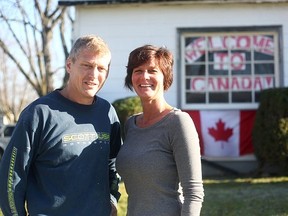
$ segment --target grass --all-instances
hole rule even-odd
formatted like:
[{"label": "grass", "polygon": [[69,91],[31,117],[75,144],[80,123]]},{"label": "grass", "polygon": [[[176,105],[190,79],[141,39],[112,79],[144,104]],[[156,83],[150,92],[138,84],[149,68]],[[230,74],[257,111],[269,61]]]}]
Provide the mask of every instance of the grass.
[{"label": "grass", "polygon": [[[200,216],[288,216],[288,177],[274,177],[272,178],[239,178],[233,179],[229,178],[225,179],[204,179],[205,198]],[[118,212],[118,216],[126,216],[127,196],[123,183],[120,183],[120,191],[122,195],[119,201]],[[0,216],[4,216],[3,215],[0,211]]]},{"label": "grass", "polygon": [[220,216],[224,215],[231,216],[288,216],[288,177],[282,177],[280,178],[266,178],[256,179],[248,178],[244,179],[212,180],[204,180],[205,198],[202,209],[202,216]]},{"label": "grass", "polygon": [[[288,216],[288,177],[279,177],[275,178],[256,178],[222,179],[205,179],[204,182],[205,197],[201,213],[201,216]],[[118,216],[126,216],[127,194],[122,183],[120,187],[123,196],[119,199],[119,209]]]}]

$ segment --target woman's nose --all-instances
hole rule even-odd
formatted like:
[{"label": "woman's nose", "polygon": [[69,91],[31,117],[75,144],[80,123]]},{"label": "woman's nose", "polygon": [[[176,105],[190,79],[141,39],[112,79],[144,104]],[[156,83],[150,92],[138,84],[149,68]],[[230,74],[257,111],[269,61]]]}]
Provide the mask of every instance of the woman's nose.
[{"label": "woman's nose", "polygon": [[149,78],[149,74],[148,70],[145,70],[145,72],[144,70],[142,74],[143,78],[148,79]]}]

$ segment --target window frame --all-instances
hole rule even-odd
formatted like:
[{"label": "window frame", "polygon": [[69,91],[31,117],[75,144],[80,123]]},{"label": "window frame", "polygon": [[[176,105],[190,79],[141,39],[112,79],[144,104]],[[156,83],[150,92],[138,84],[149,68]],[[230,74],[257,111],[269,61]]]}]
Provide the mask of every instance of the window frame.
[{"label": "window frame", "polygon": [[[215,103],[211,104],[207,103],[207,95],[209,91],[205,91],[205,95],[206,100],[205,104],[203,103],[186,103],[186,65],[188,65],[185,61],[185,39],[191,37],[199,37],[218,36],[241,35],[261,35],[266,34],[273,35],[274,43],[274,83],[274,87],[280,87],[283,83],[283,65],[281,65],[282,53],[282,26],[261,26],[259,27],[229,27],[221,28],[223,27],[211,28],[178,28],[179,48],[178,71],[180,72],[178,82],[178,89],[180,93],[180,97],[178,99],[181,108],[189,110],[212,109],[257,109],[258,105],[258,102],[244,103],[231,103],[231,100],[227,103]],[[255,94],[253,88],[250,92],[251,92],[252,100],[254,100]],[[229,97],[234,91],[230,89],[228,92]],[[209,60],[205,60],[205,65],[211,63]],[[205,70],[205,77],[208,77],[206,69]],[[253,77],[255,73],[251,73],[253,74],[247,76]],[[207,47],[204,52],[209,52]],[[255,63],[254,65],[251,61],[251,66],[254,67]]]}]

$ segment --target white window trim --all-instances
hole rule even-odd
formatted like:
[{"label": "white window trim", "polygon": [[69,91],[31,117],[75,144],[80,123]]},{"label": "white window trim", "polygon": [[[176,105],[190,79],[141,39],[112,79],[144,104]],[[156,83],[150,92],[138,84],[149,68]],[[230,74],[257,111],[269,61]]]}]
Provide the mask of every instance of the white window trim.
[{"label": "white window trim", "polygon": [[280,87],[280,76],[279,53],[280,46],[279,41],[279,32],[277,27],[268,29],[261,30],[261,27],[259,27],[259,31],[255,30],[255,28],[251,28],[244,30],[240,28],[236,33],[237,28],[233,28],[234,31],[230,33],[228,28],[228,31],[223,31],[223,29],[216,29],[212,31],[211,30],[207,31],[207,29],[203,28],[202,31],[198,29],[194,33],[193,29],[187,30],[181,30],[180,35],[180,66],[180,84],[179,88],[180,92],[180,105],[182,109],[197,110],[215,110],[219,109],[223,110],[228,109],[257,109],[259,103],[228,103],[216,104],[218,103],[212,104],[186,104],[185,100],[186,98],[186,92],[185,88],[186,83],[185,78],[186,78],[185,73],[185,65],[186,65],[184,56],[185,44],[185,38],[190,37],[194,37],[216,35],[235,35],[235,34],[239,35],[244,34],[242,35],[253,34],[267,34],[274,35],[274,65],[275,87]]}]

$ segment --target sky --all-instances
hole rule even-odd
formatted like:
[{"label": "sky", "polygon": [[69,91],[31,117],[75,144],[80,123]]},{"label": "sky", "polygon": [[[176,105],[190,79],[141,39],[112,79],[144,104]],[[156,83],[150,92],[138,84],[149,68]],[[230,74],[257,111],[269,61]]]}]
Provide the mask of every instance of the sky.
[{"label": "sky", "polygon": [[[55,83],[54,84],[55,88],[62,86],[62,82],[65,72],[64,68],[65,64],[64,54],[63,54],[59,31],[58,26],[53,33],[53,43],[51,47],[52,57],[52,65],[53,69],[62,67],[62,70],[60,70],[55,74],[54,79]],[[0,1],[0,8],[7,17],[14,20],[13,24],[11,26],[16,36],[21,42],[23,46],[27,51],[27,44],[23,26],[18,24],[17,22],[21,16],[19,12],[14,5],[17,0],[6,0],[4,1]],[[13,38],[11,33],[3,21],[0,21],[1,30],[0,33],[0,38],[7,44],[10,49],[12,53],[18,60],[25,69],[27,71],[29,71],[29,65],[25,56]],[[35,15],[36,10],[33,3],[31,5],[31,0],[21,0],[18,2],[23,6],[29,17],[31,23],[35,23]],[[66,41],[71,42],[71,34],[70,34],[72,27],[68,25],[65,32],[67,32],[66,37]],[[58,4],[58,0],[53,0],[52,3],[53,4],[52,8],[54,9]],[[10,61],[8,61],[12,71],[13,66],[15,69],[15,64]],[[29,32],[29,39],[34,39],[33,38],[32,31]],[[32,52],[35,45],[33,40],[29,42],[32,44]],[[19,79],[20,79],[25,77],[19,73]],[[38,37],[38,41],[40,41],[40,34]],[[70,49],[71,45],[70,43],[68,49]],[[68,9],[72,9],[71,7]]]}]

